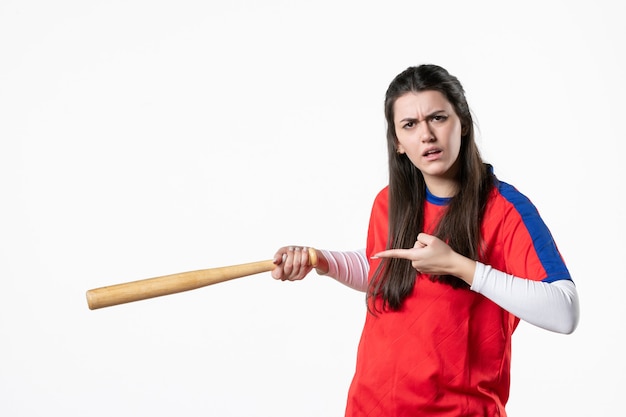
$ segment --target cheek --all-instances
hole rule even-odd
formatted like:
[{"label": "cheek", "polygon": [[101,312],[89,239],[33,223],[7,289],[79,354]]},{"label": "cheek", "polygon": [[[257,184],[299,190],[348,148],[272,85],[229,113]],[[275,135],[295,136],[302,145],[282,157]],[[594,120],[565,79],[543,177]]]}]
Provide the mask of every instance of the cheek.
[{"label": "cheek", "polygon": [[406,136],[401,134],[403,132],[398,132],[396,131],[396,149],[402,153],[406,153],[407,149],[411,149],[410,142]]},{"label": "cheek", "polygon": [[395,132],[396,144],[400,144],[404,142],[404,139],[402,134],[403,132],[397,129],[393,132]]},{"label": "cheek", "polygon": [[454,162],[458,161],[461,149],[462,138],[461,140],[460,136],[458,139],[454,140],[450,149],[453,163]]},{"label": "cheek", "polygon": [[450,137],[450,149],[457,157],[460,152],[460,151],[462,140],[461,136],[463,132],[461,127],[460,124],[454,128],[449,137]]}]

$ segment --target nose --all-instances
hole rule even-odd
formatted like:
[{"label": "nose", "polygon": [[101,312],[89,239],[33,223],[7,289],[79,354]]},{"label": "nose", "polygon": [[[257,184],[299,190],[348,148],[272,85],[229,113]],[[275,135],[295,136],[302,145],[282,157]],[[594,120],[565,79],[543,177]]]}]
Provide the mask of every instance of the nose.
[{"label": "nose", "polygon": [[422,142],[431,142],[435,139],[430,126],[427,120],[425,120],[418,124],[420,125],[419,130],[419,137]]}]

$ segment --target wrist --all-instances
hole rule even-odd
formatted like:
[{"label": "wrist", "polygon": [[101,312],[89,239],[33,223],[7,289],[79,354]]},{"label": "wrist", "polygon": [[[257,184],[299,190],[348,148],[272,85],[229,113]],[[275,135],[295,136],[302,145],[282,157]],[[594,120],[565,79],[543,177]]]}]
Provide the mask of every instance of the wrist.
[{"label": "wrist", "polygon": [[316,254],[317,258],[317,264],[315,265],[315,269],[318,275],[326,275],[329,271],[329,265],[327,260],[324,256],[322,252],[322,251],[315,249]]},{"label": "wrist", "polygon": [[471,286],[472,285],[476,267],[476,261],[461,255],[457,253],[458,258],[455,262],[455,272],[453,275],[461,279]]}]

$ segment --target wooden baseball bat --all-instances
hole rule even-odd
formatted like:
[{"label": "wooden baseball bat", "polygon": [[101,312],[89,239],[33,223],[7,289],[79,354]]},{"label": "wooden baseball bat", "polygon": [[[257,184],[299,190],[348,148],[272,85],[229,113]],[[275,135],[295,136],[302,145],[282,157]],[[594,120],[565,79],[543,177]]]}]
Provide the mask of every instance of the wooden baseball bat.
[{"label": "wooden baseball bat", "polygon": [[[265,260],[256,262],[180,273],[135,281],[88,290],[86,294],[88,306],[92,310],[150,298],[187,291],[230,280],[273,270],[276,266],[272,260]],[[318,259],[316,250],[309,247],[309,262],[312,267],[316,267]]]}]

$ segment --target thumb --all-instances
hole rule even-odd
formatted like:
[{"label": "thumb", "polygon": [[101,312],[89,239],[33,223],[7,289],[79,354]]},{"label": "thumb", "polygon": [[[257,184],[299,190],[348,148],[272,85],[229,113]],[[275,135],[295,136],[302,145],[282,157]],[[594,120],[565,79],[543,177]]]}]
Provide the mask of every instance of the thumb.
[{"label": "thumb", "polygon": [[425,247],[431,244],[435,238],[434,236],[423,232],[418,234],[416,242],[414,247]]}]

